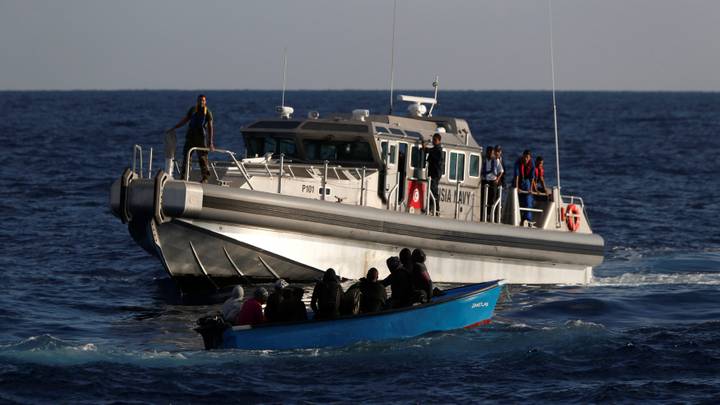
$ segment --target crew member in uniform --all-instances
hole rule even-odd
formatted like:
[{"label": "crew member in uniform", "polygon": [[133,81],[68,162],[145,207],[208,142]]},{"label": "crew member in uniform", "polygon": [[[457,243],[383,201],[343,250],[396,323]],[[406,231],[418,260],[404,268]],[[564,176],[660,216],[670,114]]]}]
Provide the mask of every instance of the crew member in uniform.
[{"label": "crew member in uniform", "polygon": [[427,174],[431,179],[430,186],[430,190],[435,200],[435,215],[439,215],[440,206],[439,183],[443,173],[444,163],[443,152],[441,142],[442,138],[440,132],[436,132],[432,138],[433,148],[427,148],[426,144],[423,144],[423,148],[427,155],[427,161],[428,165]]}]

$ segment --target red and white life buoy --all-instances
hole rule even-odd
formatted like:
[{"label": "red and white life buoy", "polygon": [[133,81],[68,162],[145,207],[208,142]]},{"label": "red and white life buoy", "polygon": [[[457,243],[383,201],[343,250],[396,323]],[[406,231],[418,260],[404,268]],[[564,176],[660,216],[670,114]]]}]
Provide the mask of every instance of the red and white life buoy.
[{"label": "red and white life buoy", "polygon": [[567,227],[571,232],[575,232],[579,229],[580,225],[580,210],[576,204],[570,204],[565,211],[564,214]]}]

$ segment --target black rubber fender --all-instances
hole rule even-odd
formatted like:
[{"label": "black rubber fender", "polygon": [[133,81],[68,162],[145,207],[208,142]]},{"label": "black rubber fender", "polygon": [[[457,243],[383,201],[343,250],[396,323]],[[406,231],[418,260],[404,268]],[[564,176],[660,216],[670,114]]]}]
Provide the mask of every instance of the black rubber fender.
[{"label": "black rubber fender", "polygon": [[159,170],[156,175],[154,179],[154,196],[153,209],[155,221],[159,224],[167,222],[168,218],[164,214],[162,208],[162,199],[163,191],[165,184],[170,178],[163,170]]},{"label": "black rubber fender", "polygon": [[126,167],[121,177],[120,192],[120,202],[119,213],[122,223],[129,223],[132,219],[132,215],[128,209],[128,190],[130,185],[134,179],[138,177],[137,174],[128,167]]}]

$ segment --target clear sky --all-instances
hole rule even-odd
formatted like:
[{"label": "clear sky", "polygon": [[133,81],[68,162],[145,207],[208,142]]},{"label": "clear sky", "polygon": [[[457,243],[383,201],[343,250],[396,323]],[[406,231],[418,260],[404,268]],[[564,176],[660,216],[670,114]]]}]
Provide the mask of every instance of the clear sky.
[{"label": "clear sky", "polygon": [[[288,89],[387,89],[389,81],[393,0],[265,0],[251,1],[117,0],[0,0],[0,89],[276,89],[281,87],[283,47],[288,47]],[[553,0],[557,83],[560,90],[720,90],[720,0]],[[428,88],[437,73],[443,89],[550,89],[548,0],[398,0],[395,88]]]}]

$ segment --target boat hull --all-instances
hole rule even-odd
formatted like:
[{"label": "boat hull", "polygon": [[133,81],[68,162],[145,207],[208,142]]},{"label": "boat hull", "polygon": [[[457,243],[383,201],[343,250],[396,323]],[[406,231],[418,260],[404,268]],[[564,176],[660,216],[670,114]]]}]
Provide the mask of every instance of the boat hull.
[{"label": "boat hull", "polygon": [[437,297],[429,304],[371,314],[340,318],[335,320],[312,321],[273,325],[263,325],[254,327],[238,326],[227,329],[223,335],[222,347],[255,350],[281,350],[347,346],[359,342],[369,342],[411,338],[434,332],[447,331],[478,326],[491,320],[502,286],[496,281],[486,283],[466,286],[449,290],[445,296]]},{"label": "boat hull", "polygon": [[294,282],[314,282],[330,266],[343,277],[354,280],[363,277],[369,268],[376,267],[383,277],[387,272],[385,260],[405,247],[425,249],[433,281],[468,284],[502,278],[512,284],[586,284],[592,279],[592,267],[602,262],[604,241],[598,235],[524,228],[498,224],[478,223],[431,217],[240,189],[172,181],[153,195],[151,181],[134,181],[129,188],[130,233],[142,247],[159,257],[167,271],[185,293],[213,292],[225,286],[249,281],[260,282],[282,277]]}]

